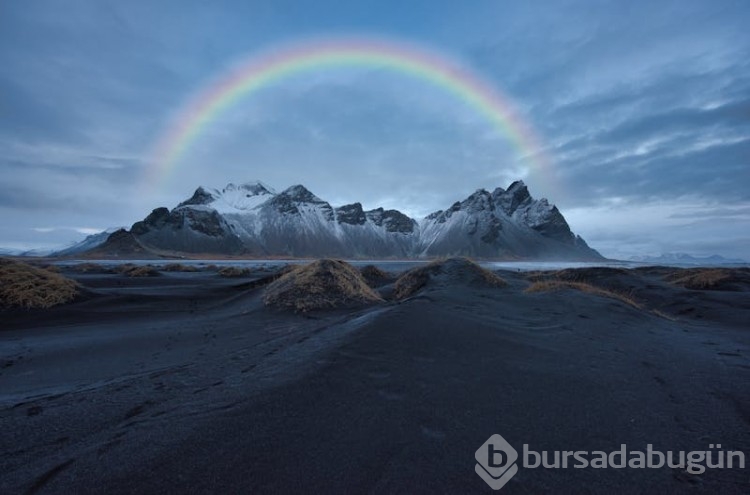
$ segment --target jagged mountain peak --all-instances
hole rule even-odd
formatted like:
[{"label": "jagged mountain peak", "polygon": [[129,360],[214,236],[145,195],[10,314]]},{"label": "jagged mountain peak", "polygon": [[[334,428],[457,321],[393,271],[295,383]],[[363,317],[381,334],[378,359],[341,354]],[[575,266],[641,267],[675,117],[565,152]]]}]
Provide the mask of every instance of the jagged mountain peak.
[{"label": "jagged mountain peak", "polygon": [[479,200],[481,201],[486,199],[487,198],[491,197],[491,195],[487,190],[483,188],[479,188],[469,196],[467,198],[465,201],[474,201]]},{"label": "jagged mountain peak", "polygon": [[258,180],[255,180],[242,183],[237,185],[233,183],[229,183],[223,190],[224,193],[235,191],[244,191],[253,195],[272,195],[276,193],[274,189],[268,185]]},{"label": "jagged mountain peak", "polygon": [[467,209],[471,211],[491,210],[494,206],[492,196],[486,189],[478,189],[462,202],[460,204],[461,209]]},{"label": "jagged mountain peak", "polygon": [[506,191],[505,196],[510,198],[506,210],[509,214],[513,214],[519,207],[532,201],[533,199],[530,194],[527,187],[523,181],[519,180],[512,183]]},{"label": "jagged mountain peak", "polygon": [[409,233],[414,232],[417,225],[416,221],[401,212],[397,210],[391,209],[386,210],[381,207],[365,212],[366,217],[379,227],[383,226],[389,232]]},{"label": "jagged mountain peak", "polygon": [[299,184],[290,187],[278,194],[274,196],[263,205],[264,210],[272,211],[286,215],[293,215],[299,217],[307,217],[305,212],[318,212],[322,217],[324,221],[332,221],[335,217],[334,211],[330,204],[315,195],[304,186]]},{"label": "jagged mountain peak", "polygon": [[[209,206],[220,212],[225,213],[241,212],[251,210],[257,207],[275,195],[272,188],[258,181],[239,184],[230,183],[220,190],[215,189],[199,188],[191,199],[178,206],[184,206],[190,204],[201,204]],[[204,198],[205,196],[206,200],[201,202],[195,200]]]},{"label": "jagged mountain peak", "polygon": [[440,223],[443,223],[453,216],[453,214],[459,211],[465,211],[470,214],[476,213],[482,211],[491,211],[494,207],[494,203],[492,195],[486,189],[480,188],[463,200],[454,202],[448,209],[434,212],[425,217],[424,221],[428,221],[435,220]]},{"label": "jagged mountain peak", "polygon": [[202,186],[199,186],[195,191],[192,197],[178,204],[178,207],[181,207],[191,205],[207,205],[213,203],[217,199],[217,195],[215,193],[211,192]]},{"label": "jagged mountain peak", "polygon": [[279,196],[286,196],[294,200],[299,202],[314,203],[321,203],[325,201],[315,195],[311,191],[301,184],[290,186],[290,187],[279,193]]},{"label": "jagged mountain peak", "polygon": [[337,220],[339,224],[362,225],[368,220],[363,209],[361,203],[357,202],[351,204],[345,205],[335,208]]},{"label": "jagged mountain peak", "polygon": [[507,191],[510,192],[516,190],[516,189],[527,188],[527,187],[524,181],[519,179],[513,182],[508,186]]}]

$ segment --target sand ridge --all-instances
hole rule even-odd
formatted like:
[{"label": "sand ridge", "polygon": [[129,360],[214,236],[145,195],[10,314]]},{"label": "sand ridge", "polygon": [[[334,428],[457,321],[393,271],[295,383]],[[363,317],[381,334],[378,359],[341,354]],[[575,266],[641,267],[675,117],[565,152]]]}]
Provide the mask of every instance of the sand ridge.
[{"label": "sand ridge", "polygon": [[[674,285],[658,270],[592,271],[550,275],[627,293],[643,306],[636,308],[616,299],[574,289],[527,293],[534,275],[499,271],[504,287],[443,281],[424,284],[408,299],[385,298],[372,304],[297,313],[265,307],[264,292],[295,269],[261,268],[235,278],[221,277],[214,269],[189,272],[162,270],[153,278],[63,267],[62,272],[87,290],[86,298],[43,311],[5,310],[0,333],[0,417],[4,426],[0,432],[0,493],[159,492],[167,493],[320,491],[324,492],[469,491],[488,489],[473,471],[474,452],[492,433],[500,433],[514,445],[528,443],[540,449],[614,450],[623,442],[638,448],[650,443],[663,449],[698,449],[715,442],[750,453],[750,336],[746,331],[750,305],[746,291],[698,290]],[[696,477],[677,470],[536,470],[523,470],[503,489],[507,492],[569,492],[573,486],[599,492],[647,486],[661,492],[740,493],[746,481],[743,471],[715,470]],[[390,277],[371,290],[386,294],[395,281]]]}]

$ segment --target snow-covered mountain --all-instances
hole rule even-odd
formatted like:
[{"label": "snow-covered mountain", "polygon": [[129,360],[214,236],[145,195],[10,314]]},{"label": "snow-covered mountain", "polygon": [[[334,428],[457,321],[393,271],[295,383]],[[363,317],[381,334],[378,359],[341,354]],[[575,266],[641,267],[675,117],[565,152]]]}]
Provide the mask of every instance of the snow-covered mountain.
[{"label": "snow-covered mountain", "polygon": [[55,249],[46,247],[41,247],[37,248],[28,249],[12,248],[0,248],[0,256],[9,256],[32,257],[44,257],[48,256],[53,255]]},{"label": "snow-covered mountain", "polygon": [[688,266],[692,265],[701,266],[735,265],[738,264],[748,264],[746,260],[726,258],[719,255],[715,255],[700,257],[696,257],[686,253],[664,253],[657,256],[642,255],[630,257],[630,261],[642,262],[652,264],[662,264],[672,266],[676,265],[678,266],[683,265]]},{"label": "snow-covered mountain", "polygon": [[24,250],[20,249],[12,248],[6,248],[0,247],[0,256],[16,256],[21,255]]},{"label": "snow-covered mountain", "polygon": [[109,237],[113,233],[121,228],[112,228],[104,230],[104,231],[89,235],[84,239],[67,247],[57,250],[51,254],[54,256],[71,256],[89,251],[103,244]]},{"label": "snow-covered mountain", "polygon": [[365,211],[360,203],[334,207],[301,185],[296,185],[278,193],[264,183],[229,184],[222,190],[199,187],[192,196],[173,209],[157,208],[142,221],[135,223],[130,231],[141,245],[164,251],[176,251],[193,253],[240,254],[263,256],[335,256],[349,258],[405,258],[456,255],[496,258],[593,260],[603,258],[579,237],[574,235],[559,210],[545,199],[533,200],[524,183],[518,180],[506,190],[498,188],[491,192],[480,189],[464,200],[419,220],[415,220],[396,210],[373,209]]}]

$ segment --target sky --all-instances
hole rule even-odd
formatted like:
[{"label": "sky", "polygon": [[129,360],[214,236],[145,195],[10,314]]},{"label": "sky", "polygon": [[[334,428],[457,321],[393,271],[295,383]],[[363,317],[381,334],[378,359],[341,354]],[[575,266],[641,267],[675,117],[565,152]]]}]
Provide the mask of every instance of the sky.
[{"label": "sky", "polygon": [[[366,208],[396,208],[417,217],[445,208],[480,188],[506,187],[515,179],[524,179],[533,197],[545,197],[558,206],[575,232],[607,257],[678,252],[750,259],[750,13],[747,0],[675,1],[408,1],[281,0],[193,1],[37,1],[0,3],[0,247],[28,249],[66,245],[106,228],[132,225],[158,206],[174,207],[201,185],[213,188],[260,179],[278,190],[300,183],[335,206],[358,201]],[[473,72],[514,105],[525,124],[537,134],[538,150],[550,159],[542,173],[488,119],[451,93],[427,81],[375,67],[322,68],[284,78],[235,102],[205,125],[167,176],[154,181],[155,147],[174,126],[188,103],[236,64],[283,45],[323,38],[344,38],[371,37],[422,47]]]}]

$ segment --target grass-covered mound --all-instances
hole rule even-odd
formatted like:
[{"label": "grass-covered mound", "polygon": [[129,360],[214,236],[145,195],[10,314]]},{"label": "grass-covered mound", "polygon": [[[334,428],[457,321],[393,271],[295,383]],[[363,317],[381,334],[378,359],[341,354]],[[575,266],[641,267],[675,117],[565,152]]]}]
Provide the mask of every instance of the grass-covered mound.
[{"label": "grass-covered mound", "polygon": [[250,275],[251,271],[249,268],[243,268],[232,266],[229,266],[219,269],[217,273],[221,276],[228,278],[245,277]]},{"label": "grass-covered mound", "polygon": [[371,287],[376,287],[391,282],[395,279],[394,275],[381,269],[374,265],[366,265],[359,270],[366,281]]},{"label": "grass-covered mound", "polygon": [[36,267],[26,263],[4,259],[0,259],[0,307],[47,308],[72,301],[78,293],[76,282],[52,271]]},{"label": "grass-covered mound", "polygon": [[608,267],[593,267],[587,268],[566,269],[554,271],[541,271],[528,273],[526,277],[532,282],[530,286],[526,288],[525,292],[530,293],[556,291],[566,289],[570,289],[618,300],[636,308],[641,308],[641,304],[632,296],[633,274],[627,270]]},{"label": "grass-covered mound", "polygon": [[441,284],[450,285],[455,284],[472,285],[484,287],[502,287],[506,285],[505,281],[493,272],[482,267],[467,258],[458,257],[433,261],[426,265],[408,271],[398,278],[395,284],[394,297],[399,300],[410,297],[429,284]]},{"label": "grass-covered mound", "polygon": [[727,290],[731,291],[740,290],[745,290],[750,288],[750,270],[742,268],[730,269],[732,268],[689,268],[687,269],[676,269],[665,275],[664,280],[672,284],[680,286],[688,289],[699,290]]},{"label": "grass-covered mound", "polygon": [[172,263],[164,265],[160,269],[161,271],[168,272],[195,272],[199,271],[198,268],[192,265],[187,265],[179,263]]},{"label": "grass-covered mound", "polygon": [[117,266],[115,270],[119,273],[129,277],[152,277],[160,275],[159,271],[152,265],[139,265],[128,263]]},{"label": "grass-covered mound", "polygon": [[640,309],[641,305],[630,296],[626,294],[593,285],[590,283],[565,280],[541,280],[532,283],[525,291],[530,293],[554,291],[566,289],[572,289],[600,296],[618,300],[636,308]]},{"label": "grass-covered mound", "polygon": [[576,282],[585,283],[600,287],[615,287],[619,285],[624,285],[632,281],[630,280],[623,280],[633,276],[631,271],[625,269],[609,267],[589,267],[585,268],[570,268],[552,271],[535,271],[529,272],[525,275],[530,281],[560,280],[570,282]]},{"label": "grass-covered mound", "polygon": [[356,306],[382,302],[382,298],[375,293],[368,285],[359,271],[343,261],[327,259],[321,259],[306,265],[296,266],[267,287],[264,294],[263,301],[267,306],[303,312],[314,310]]}]

